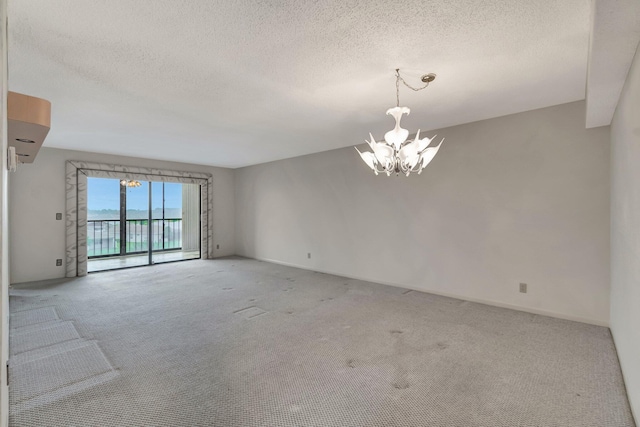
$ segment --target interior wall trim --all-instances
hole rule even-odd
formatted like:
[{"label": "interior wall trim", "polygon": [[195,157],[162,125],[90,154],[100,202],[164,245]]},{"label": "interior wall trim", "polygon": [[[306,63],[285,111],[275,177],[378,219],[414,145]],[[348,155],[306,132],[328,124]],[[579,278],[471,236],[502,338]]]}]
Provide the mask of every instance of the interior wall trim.
[{"label": "interior wall trim", "polygon": [[92,177],[164,182],[172,182],[190,184],[197,184],[201,186],[201,258],[206,259],[213,258],[213,221],[212,217],[213,207],[213,179],[210,173],[190,172],[107,164],[71,160],[66,162],[66,261],[65,265],[66,277],[84,276],[88,273],[87,266],[87,178]]}]

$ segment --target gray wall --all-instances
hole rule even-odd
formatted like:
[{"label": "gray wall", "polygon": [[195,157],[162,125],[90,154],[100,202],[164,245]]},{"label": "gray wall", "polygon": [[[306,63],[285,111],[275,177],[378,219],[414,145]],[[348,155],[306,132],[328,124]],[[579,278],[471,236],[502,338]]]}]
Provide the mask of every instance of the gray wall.
[{"label": "gray wall", "polygon": [[[240,255],[363,279],[595,323],[608,325],[609,313],[609,127],[586,130],[584,101],[439,130],[437,134],[447,137],[438,155],[421,176],[399,177],[374,176],[352,147],[235,170],[236,219],[236,251]],[[530,285],[527,295],[517,292],[520,281]]]},{"label": "gray wall", "polygon": [[640,53],[636,52],[611,125],[611,294],[611,328],[618,352],[630,401],[636,420],[640,421],[640,182]]},{"label": "gray wall", "polygon": [[234,206],[233,199],[234,171],[229,169],[98,154],[92,153],[46,148],[42,148],[33,165],[21,165],[16,173],[12,173],[10,177],[10,269],[11,283],[16,283],[65,277],[64,267],[56,267],[55,262],[57,258],[65,259],[65,221],[55,221],[56,212],[65,213],[65,161],[70,160],[79,160],[103,163],[209,173],[213,174],[213,221],[214,245],[220,245],[220,250],[214,250],[215,256],[233,255],[235,251],[234,228]]}]

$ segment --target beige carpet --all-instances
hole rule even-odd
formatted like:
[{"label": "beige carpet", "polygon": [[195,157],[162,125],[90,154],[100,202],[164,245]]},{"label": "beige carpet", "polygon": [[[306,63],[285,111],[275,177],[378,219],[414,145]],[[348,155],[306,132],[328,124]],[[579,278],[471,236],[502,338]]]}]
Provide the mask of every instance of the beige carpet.
[{"label": "beige carpet", "polygon": [[634,426],[611,336],[608,329],[255,261],[237,258],[208,261],[201,260],[95,274],[82,278],[15,286],[11,291],[11,427],[74,426],[375,426],[486,427],[540,426],[611,427]]}]

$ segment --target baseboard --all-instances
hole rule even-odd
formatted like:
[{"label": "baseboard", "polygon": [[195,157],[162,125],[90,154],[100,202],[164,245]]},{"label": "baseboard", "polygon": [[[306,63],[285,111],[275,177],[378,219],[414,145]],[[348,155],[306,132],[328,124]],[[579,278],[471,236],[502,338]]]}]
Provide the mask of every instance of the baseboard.
[{"label": "baseboard", "polygon": [[567,320],[590,324],[598,326],[609,327],[610,325],[608,321],[577,316],[545,310],[485,299],[474,298],[459,294],[442,292],[437,290],[415,288],[401,284],[376,280],[369,278],[356,276],[328,270],[319,269],[282,261],[266,258],[254,257],[256,260],[312,271],[344,277],[352,279],[378,283],[385,285],[414,290],[416,291],[478,303],[530,313]]},{"label": "baseboard", "polygon": [[629,395],[627,390],[627,386],[628,380],[626,376],[626,358],[624,363],[620,358],[620,354],[618,350],[618,344],[616,332],[616,329],[612,327],[610,329],[617,357],[624,383],[625,393],[629,401],[629,405],[631,412],[636,424],[640,425],[640,413],[636,413],[635,408],[633,404],[629,399]]},{"label": "baseboard", "polygon": [[0,388],[0,427],[7,427],[9,422],[9,411],[8,396],[9,390],[7,385],[3,384]]}]

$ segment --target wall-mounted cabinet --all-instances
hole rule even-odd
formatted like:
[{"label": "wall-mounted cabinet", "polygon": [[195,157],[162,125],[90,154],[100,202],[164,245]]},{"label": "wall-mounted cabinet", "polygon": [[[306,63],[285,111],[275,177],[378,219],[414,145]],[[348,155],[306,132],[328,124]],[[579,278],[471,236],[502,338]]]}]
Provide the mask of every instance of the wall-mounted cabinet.
[{"label": "wall-mounted cabinet", "polygon": [[38,152],[42,144],[50,129],[51,117],[51,103],[46,100],[14,92],[9,91],[7,101],[8,131],[8,145],[14,147],[19,161],[23,163],[33,163]]}]

